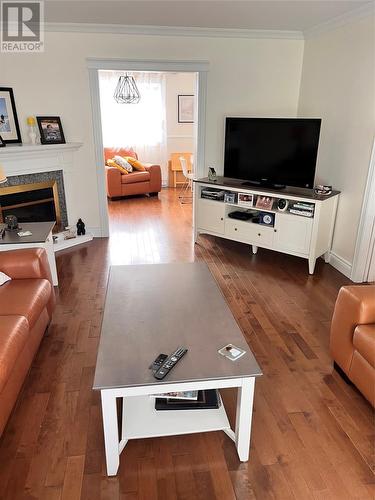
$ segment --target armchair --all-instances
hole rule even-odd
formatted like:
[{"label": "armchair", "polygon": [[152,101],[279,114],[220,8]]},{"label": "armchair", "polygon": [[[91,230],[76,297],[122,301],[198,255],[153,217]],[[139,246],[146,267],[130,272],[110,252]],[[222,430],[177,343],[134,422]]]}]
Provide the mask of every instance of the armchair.
[{"label": "armchair", "polygon": [[355,384],[370,403],[375,407],[375,285],[358,285],[356,286],[345,286],[340,289],[336,302],[331,325],[330,346],[330,351],[335,363],[335,368],[346,376],[351,382]]},{"label": "armchair", "polygon": [[[145,172],[135,171],[126,175],[122,174],[119,170],[113,167],[105,166],[106,171],[107,191],[107,196],[111,198],[141,194],[157,195],[161,190],[161,170],[159,165],[149,164],[145,163]],[[116,155],[125,156],[131,156],[138,159],[137,154],[132,150],[120,148],[104,148],[105,162]]]}]

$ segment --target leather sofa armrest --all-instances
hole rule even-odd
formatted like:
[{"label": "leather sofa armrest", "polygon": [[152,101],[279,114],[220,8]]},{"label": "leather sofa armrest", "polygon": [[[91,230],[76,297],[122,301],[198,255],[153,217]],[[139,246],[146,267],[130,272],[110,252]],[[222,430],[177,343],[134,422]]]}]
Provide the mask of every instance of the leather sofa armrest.
[{"label": "leather sofa armrest", "polygon": [[46,251],[42,248],[32,248],[28,249],[23,249],[0,252],[0,270],[9,276],[14,280],[21,279],[47,279],[51,285],[51,295],[47,307],[50,318],[51,319],[55,304],[56,301],[52,278]]},{"label": "leather sofa armrest", "polygon": [[23,249],[0,252],[0,270],[15,280],[20,279],[31,279],[40,278],[47,279],[52,283],[51,273],[46,252],[43,248],[31,248],[29,249]]},{"label": "leather sofa armrest", "polygon": [[106,173],[106,177],[107,193],[108,197],[119,197],[122,195],[121,188],[121,172],[117,168],[105,166]]},{"label": "leather sofa armrest", "polygon": [[161,191],[161,169],[160,165],[145,163],[147,164],[143,164],[148,172],[150,172],[150,192],[152,193],[156,193]]},{"label": "leather sofa armrest", "polygon": [[375,285],[359,285],[355,286],[345,286],[340,289],[336,302],[331,325],[330,344],[330,351],[332,356],[339,366],[347,373],[349,372],[354,349],[353,344],[353,336],[355,328],[359,325],[375,323]]}]

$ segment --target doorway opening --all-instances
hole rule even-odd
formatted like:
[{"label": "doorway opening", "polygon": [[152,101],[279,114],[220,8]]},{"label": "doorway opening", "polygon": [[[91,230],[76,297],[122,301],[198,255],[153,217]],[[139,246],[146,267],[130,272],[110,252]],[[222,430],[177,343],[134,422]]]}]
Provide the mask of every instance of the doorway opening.
[{"label": "doorway opening", "polygon": [[156,203],[163,203],[171,210],[184,210],[191,220],[192,190],[192,177],[194,177],[194,159],[197,148],[197,112],[198,72],[179,72],[99,70],[98,74],[103,145],[103,152],[105,163],[105,180],[108,208],[110,235],[126,230],[126,214],[131,210],[136,210],[147,219]]},{"label": "doorway opening", "polygon": [[194,155],[194,172],[197,177],[203,177],[205,170],[206,103],[209,61],[168,60],[145,60],[88,58],[87,63],[91,100],[93,132],[95,151],[100,227],[97,234],[103,237],[109,237],[109,224],[107,195],[105,183],[106,179],[104,166],[105,162],[101,120],[99,70],[127,71],[168,72],[196,73],[197,77],[196,88],[196,102],[195,117],[196,141]]}]

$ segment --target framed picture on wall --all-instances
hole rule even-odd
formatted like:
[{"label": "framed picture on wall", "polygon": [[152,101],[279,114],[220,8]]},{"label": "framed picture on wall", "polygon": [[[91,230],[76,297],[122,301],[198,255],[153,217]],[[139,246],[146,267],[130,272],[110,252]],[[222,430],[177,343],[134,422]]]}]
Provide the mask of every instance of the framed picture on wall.
[{"label": "framed picture on wall", "polygon": [[40,134],[41,144],[65,144],[65,139],[61,123],[60,117],[44,117],[38,116],[36,117]]},{"label": "framed picture on wall", "polygon": [[178,95],[178,123],[194,123],[194,95]]},{"label": "framed picture on wall", "polygon": [[18,120],[15,103],[14,96],[12,88],[4,87],[0,87],[0,134],[4,143],[6,144],[15,143],[22,143],[21,138]]}]

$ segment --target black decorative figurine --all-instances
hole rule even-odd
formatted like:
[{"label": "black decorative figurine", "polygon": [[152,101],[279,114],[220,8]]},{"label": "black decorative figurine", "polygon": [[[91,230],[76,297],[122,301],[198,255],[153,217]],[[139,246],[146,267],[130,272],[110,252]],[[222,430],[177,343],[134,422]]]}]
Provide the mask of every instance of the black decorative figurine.
[{"label": "black decorative figurine", "polygon": [[86,230],[85,229],[85,225],[81,218],[79,218],[77,224],[76,223],[77,230],[77,234],[78,236],[83,235],[85,235]]}]

